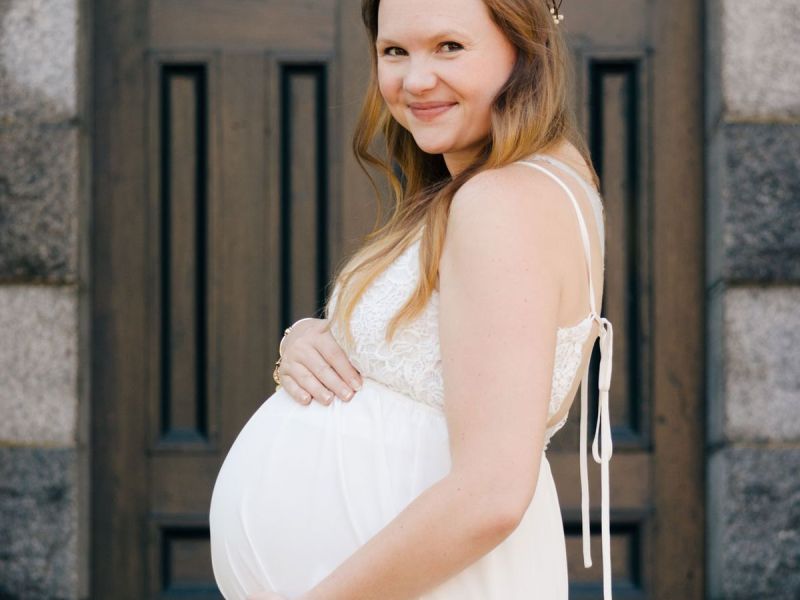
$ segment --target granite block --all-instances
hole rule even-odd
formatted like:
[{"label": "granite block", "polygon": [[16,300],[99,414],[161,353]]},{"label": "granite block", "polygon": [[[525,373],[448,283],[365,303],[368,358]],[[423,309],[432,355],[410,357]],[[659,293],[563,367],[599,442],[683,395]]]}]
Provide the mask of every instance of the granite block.
[{"label": "granite block", "polygon": [[78,201],[80,168],[78,162],[79,130],[73,125],[27,124],[0,130],[0,281],[74,282],[77,277],[78,235]]},{"label": "granite block", "polygon": [[707,401],[706,406],[706,437],[710,444],[717,444],[725,441],[726,429],[726,413],[727,403],[725,385],[726,380],[724,343],[725,339],[724,306],[726,289],[724,285],[715,285],[708,293],[706,305],[706,367],[705,374]]},{"label": "granite block", "polygon": [[708,561],[709,599],[714,600],[751,600],[755,599],[792,600],[800,597],[800,477],[800,448],[757,448],[728,446],[717,451],[710,457],[708,484]]},{"label": "granite block", "polygon": [[77,477],[76,452],[71,449],[48,449],[0,447],[0,554],[0,598],[33,600],[78,598],[78,539]]},{"label": "granite block", "polygon": [[722,64],[723,60],[722,49],[722,6],[725,0],[704,0],[705,9],[704,36],[704,67],[703,71],[704,85],[704,121],[706,138],[710,137],[714,130],[719,124],[726,109],[722,89]]},{"label": "granite block", "polygon": [[74,117],[77,110],[77,88],[78,82],[76,62],[79,31],[79,0],[2,0],[0,4],[0,127],[31,121],[63,121]]},{"label": "granite block", "polygon": [[721,13],[710,18],[720,18],[721,42],[722,93],[727,118],[752,120],[767,118],[782,120],[800,116],[800,7],[796,0],[772,0],[768,3],[759,3],[752,0],[722,0],[719,4]]},{"label": "granite block", "polygon": [[724,256],[717,262],[722,272],[715,274],[727,280],[754,281],[800,281],[800,124],[725,124],[721,133],[725,138],[721,141],[724,164],[716,171],[723,181],[717,187],[720,197],[712,196],[709,201],[722,203],[721,209],[710,211],[724,220],[720,248],[710,248],[710,252],[721,252]]},{"label": "granite block", "polygon": [[25,286],[7,286],[0,286],[0,409],[0,443],[71,446],[75,444],[78,401],[77,373],[78,363],[77,290],[73,287]]},{"label": "granite block", "polygon": [[724,435],[727,440],[748,441],[800,441],[800,286],[762,287],[735,287],[725,291],[724,322],[725,388],[722,400],[725,404],[725,420]]}]

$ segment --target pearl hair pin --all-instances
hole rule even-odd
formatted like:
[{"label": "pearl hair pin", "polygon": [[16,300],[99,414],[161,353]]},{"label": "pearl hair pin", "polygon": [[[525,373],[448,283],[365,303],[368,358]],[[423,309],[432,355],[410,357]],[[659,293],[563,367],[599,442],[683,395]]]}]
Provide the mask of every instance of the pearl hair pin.
[{"label": "pearl hair pin", "polygon": [[563,0],[549,0],[550,5],[551,3],[550,12],[556,25],[558,25],[564,19],[564,15],[560,13],[560,7]]}]

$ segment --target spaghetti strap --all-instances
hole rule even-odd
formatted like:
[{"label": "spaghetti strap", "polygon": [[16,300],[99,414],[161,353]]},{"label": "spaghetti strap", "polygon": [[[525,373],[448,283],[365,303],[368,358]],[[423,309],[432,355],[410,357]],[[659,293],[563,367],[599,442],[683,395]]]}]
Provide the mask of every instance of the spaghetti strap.
[{"label": "spaghetti strap", "polygon": [[586,224],[576,198],[568,186],[564,183],[562,179],[548,169],[534,163],[525,161],[516,161],[520,164],[523,164],[541,171],[545,173],[557,182],[569,196],[579,221],[580,230],[587,268],[587,275],[589,286],[589,297],[592,316],[597,313],[596,308],[594,289],[592,278],[591,261],[591,257],[588,232]]},{"label": "spaghetti strap", "polygon": [[571,175],[578,181],[589,197],[595,214],[596,221],[600,235],[601,243],[601,255],[605,258],[605,236],[604,209],[599,191],[589,184],[585,178],[579,174],[575,168],[563,161],[547,154],[534,154],[533,159],[541,160],[554,165],[565,171]]},{"label": "spaghetti strap", "polygon": [[[601,524],[603,575],[603,600],[611,600],[611,581],[609,491],[609,462],[613,452],[609,410],[609,394],[612,365],[613,341],[613,330],[611,322],[597,313],[592,276],[591,257],[587,227],[578,203],[573,193],[560,177],[550,170],[532,162],[520,160],[516,162],[538,170],[548,175],[564,190],[570,199],[577,215],[586,261],[589,286],[589,295],[592,318],[599,323],[600,360],[598,381],[599,399],[599,407],[595,432],[592,444],[592,452],[594,460],[601,465]],[[587,365],[581,380],[580,447],[581,502],[584,567],[588,568],[592,566],[590,542],[589,496],[586,440],[587,436],[588,386],[589,364]],[[602,448],[598,453],[598,433],[601,438]],[[574,171],[575,178],[581,179]]]}]

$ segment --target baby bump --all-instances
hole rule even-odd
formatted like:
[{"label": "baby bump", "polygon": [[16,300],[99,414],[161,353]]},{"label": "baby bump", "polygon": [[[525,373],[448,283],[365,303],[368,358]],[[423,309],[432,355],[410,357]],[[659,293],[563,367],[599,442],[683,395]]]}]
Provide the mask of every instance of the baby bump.
[{"label": "baby bump", "polygon": [[210,514],[212,557],[218,581],[227,598],[242,596],[267,586],[282,594],[298,594],[313,586],[385,525],[415,497],[449,471],[449,447],[444,416],[366,377],[363,388],[347,403],[337,399],[328,407],[315,402],[307,406],[296,403],[282,388],[269,397],[241,431],[222,466],[213,493]]}]

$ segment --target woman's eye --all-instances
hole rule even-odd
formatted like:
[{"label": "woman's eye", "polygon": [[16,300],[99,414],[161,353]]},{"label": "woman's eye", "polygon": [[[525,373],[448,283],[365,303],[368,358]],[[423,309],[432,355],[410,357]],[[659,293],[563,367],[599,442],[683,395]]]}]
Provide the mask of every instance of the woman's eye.
[{"label": "woman's eye", "polygon": [[442,47],[446,47],[449,46],[453,48],[452,52],[453,51],[460,49],[464,48],[463,47],[462,45],[456,42],[451,41],[447,41],[442,43]]},{"label": "woman's eye", "polygon": [[402,48],[396,47],[388,47],[383,50],[383,54],[389,56],[398,56],[398,54],[392,52],[394,51],[398,51],[403,52]]}]

